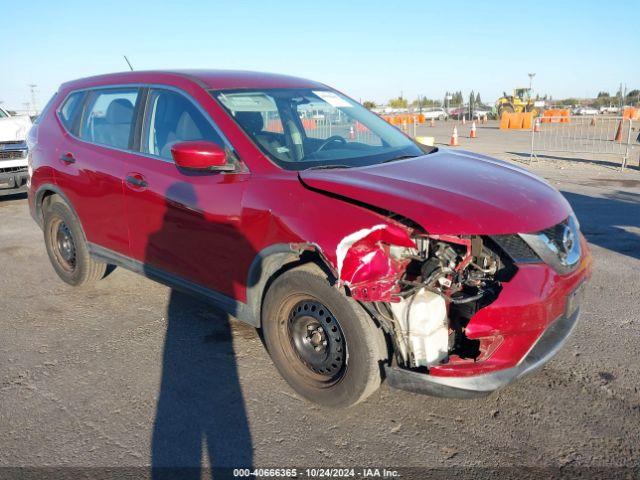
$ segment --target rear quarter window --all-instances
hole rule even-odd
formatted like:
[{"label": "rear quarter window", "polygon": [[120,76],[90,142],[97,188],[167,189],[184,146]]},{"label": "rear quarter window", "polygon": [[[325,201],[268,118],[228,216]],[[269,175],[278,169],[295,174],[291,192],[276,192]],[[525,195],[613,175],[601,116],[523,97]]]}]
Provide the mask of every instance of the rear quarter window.
[{"label": "rear quarter window", "polygon": [[38,116],[33,120],[33,125],[38,125],[41,121],[49,112],[56,99],[57,93],[54,93]]},{"label": "rear quarter window", "polygon": [[67,130],[75,134],[74,127],[74,122],[82,104],[82,101],[84,97],[84,92],[75,92],[68,96],[62,105],[59,110],[59,119]]}]

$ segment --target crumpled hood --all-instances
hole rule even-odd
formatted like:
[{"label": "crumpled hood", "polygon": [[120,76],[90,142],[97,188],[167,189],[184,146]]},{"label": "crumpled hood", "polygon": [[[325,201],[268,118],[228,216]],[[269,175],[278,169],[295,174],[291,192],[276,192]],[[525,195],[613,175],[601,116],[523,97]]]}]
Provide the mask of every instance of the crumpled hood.
[{"label": "crumpled hood", "polygon": [[28,116],[17,116],[15,117],[6,117],[0,118],[0,142],[25,140],[28,132],[31,126],[31,122]]},{"label": "crumpled hood", "polygon": [[561,222],[573,211],[562,195],[545,181],[523,169],[490,157],[469,152],[441,149],[434,153],[416,158],[359,168],[323,170],[308,170],[299,172],[300,182],[312,189],[337,195],[399,214],[419,224],[430,234],[502,234],[536,232]]}]

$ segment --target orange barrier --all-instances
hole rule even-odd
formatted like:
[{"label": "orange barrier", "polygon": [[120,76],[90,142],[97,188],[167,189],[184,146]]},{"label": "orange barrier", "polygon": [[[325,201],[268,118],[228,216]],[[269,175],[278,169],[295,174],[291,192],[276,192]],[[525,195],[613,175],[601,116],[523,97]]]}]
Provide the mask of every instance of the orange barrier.
[{"label": "orange barrier", "polygon": [[514,113],[510,115],[509,122],[509,129],[522,129],[523,122],[523,118],[524,114],[522,113]]},{"label": "orange barrier", "polygon": [[[534,113],[530,112],[511,113],[503,112],[500,122],[499,128],[503,130],[508,129],[520,129],[531,130],[534,126],[534,122],[535,118]],[[549,115],[547,115],[546,122],[550,121]],[[543,117],[541,122],[545,122],[545,118]]]},{"label": "orange barrier", "polygon": [[355,122],[356,130],[358,132],[364,133],[365,132],[369,132],[369,129],[364,125],[359,122]]},{"label": "orange barrier", "polygon": [[314,119],[302,119],[301,121],[303,126],[305,130],[315,130],[317,127],[316,120]]},{"label": "orange barrier", "polygon": [[400,114],[396,115],[391,115],[381,116],[384,120],[393,125],[413,124],[414,122],[418,124],[423,124],[425,121],[425,116],[422,114]]},{"label": "orange barrier", "polygon": [[532,112],[528,112],[523,114],[522,130],[523,129],[528,130],[532,130],[533,124],[534,115]]},{"label": "orange barrier", "polygon": [[509,119],[511,114],[507,112],[503,112],[503,113],[500,120],[500,124],[499,128],[502,129],[508,129],[509,127]]},{"label": "orange barrier", "polygon": [[549,109],[544,112],[541,121],[543,123],[570,123],[570,111],[567,109]]},{"label": "orange barrier", "polygon": [[269,120],[266,125],[265,128],[266,131],[275,132],[283,132],[283,129],[282,124],[280,120]]},{"label": "orange barrier", "polygon": [[630,107],[628,107],[624,109],[623,114],[623,119],[634,120],[640,120],[640,108]]}]

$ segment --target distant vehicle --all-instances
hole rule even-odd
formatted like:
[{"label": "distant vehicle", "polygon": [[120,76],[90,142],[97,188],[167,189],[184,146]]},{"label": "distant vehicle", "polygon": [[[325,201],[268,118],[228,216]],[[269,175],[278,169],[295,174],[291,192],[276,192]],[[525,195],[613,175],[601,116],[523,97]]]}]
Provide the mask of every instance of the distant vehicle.
[{"label": "distant vehicle", "polygon": [[436,119],[439,120],[446,120],[449,116],[446,111],[442,108],[427,108],[429,109],[423,110],[422,114],[426,120]]},{"label": "distant vehicle", "polygon": [[449,110],[449,116],[452,118],[457,119],[461,119],[464,114],[468,119],[468,117],[469,113],[467,108],[465,107],[457,107],[459,108],[454,108]]},{"label": "distant vehicle", "polygon": [[576,113],[577,115],[590,116],[597,115],[601,112],[597,109],[592,107],[581,107],[577,109]]},{"label": "distant vehicle", "polygon": [[19,189],[25,185],[28,177],[27,166],[28,159],[27,158],[28,150],[26,142],[27,134],[32,124],[29,116],[16,115],[12,115],[6,110],[0,108],[0,189]]},{"label": "distant vehicle", "polygon": [[496,102],[496,107],[499,117],[502,117],[502,113],[507,112],[507,113],[532,112],[536,115],[542,108],[535,103],[541,104],[532,98],[532,90],[529,88],[515,88],[512,95],[507,95],[505,91],[502,96]]},{"label": "distant vehicle", "polygon": [[492,114],[492,109],[488,107],[484,106],[479,106],[481,107],[474,108],[472,117],[475,119],[480,119],[486,116],[487,118],[491,116]]},{"label": "distant vehicle", "polygon": [[603,114],[616,114],[620,113],[620,109],[619,107],[611,106],[602,106],[604,107],[600,107],[600,113]]}]

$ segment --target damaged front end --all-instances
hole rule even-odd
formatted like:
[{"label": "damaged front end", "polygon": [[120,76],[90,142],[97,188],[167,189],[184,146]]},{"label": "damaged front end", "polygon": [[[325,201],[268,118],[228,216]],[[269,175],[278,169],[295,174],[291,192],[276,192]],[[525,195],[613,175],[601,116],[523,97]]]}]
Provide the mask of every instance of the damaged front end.
[{"label": "damaged front end", "polygon": [[499,277],[505,274],[506,266],[497,254],[488,248],[480,236],[463,237],[417,233],[397,225],[380,225],[346,236],[340,243],[337,250],[339,281],[349,289],[351,296],[362,303],[383,326],[393,341],[397,364],[402,367],[428,371],[429,367],[450,362],[474,362],[490,354],[499,338],[490,341],[470,340],[465,336],[465,327],[475,312],[495,299],[501,290]]},{"label": "damaged front end", "polygon": [[[384,366],[389,386],[416,392],[455,398],[471,398],[485,395],[540,367],[556,354],[566,341],[577,322],[581,295],[591,272],[591,257],[585,240],[571,217],[557,225],[538,233],[490,236],[468,235],[432,235],[401,225],[382,225],[359,231],[344,238],[337,248],[339,281],[384,329],[391,340],[395,356],[391,365]],[[548,251],[557,252],[557,258],[551,258]]]}]

